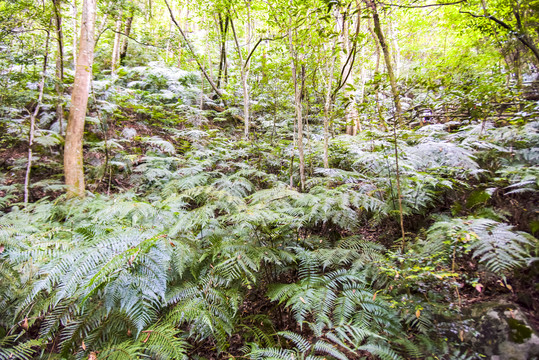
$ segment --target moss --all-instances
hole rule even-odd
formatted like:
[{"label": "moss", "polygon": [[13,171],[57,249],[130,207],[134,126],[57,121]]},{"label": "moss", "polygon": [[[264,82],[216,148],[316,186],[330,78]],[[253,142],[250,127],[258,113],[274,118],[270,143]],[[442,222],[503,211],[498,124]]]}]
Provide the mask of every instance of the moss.
[{"label": "moss", "polygon": [[530,338],[532,334],[532,330],[522,322],[516,319],[510,318],[506,320],[510,328],[510,335],[509,333],[510,340],[516,343],[521,344],[525,342],[525,340]]}]

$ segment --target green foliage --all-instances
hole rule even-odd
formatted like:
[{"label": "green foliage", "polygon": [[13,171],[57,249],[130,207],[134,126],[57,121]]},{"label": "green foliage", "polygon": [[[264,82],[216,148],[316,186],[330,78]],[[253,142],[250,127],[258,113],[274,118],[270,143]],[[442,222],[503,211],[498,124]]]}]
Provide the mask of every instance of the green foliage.
[{"label": "green foliage", "polygon": [[[184,3],[180,26],[189,36],[181,39],[163,3],[120,1],[99,5],[97,50],[84,142],[88,198],[68,199],[61,194],[63,132],[56,111],[58,104],[70,111],[68,88],[74,77],[73,19],[68,3],[60,1],[64,40],[64,82],[55,76],[57,49],[53,2],[0,1],[0,278],[0,359],[189,359],[247,357],[254,359],[472,359],[478,356],[437,327],[440,319],[464,315],[462,300],[475,296],[489,277],[525,287],[517,272],[532,274],[538,240],[518,229],[538,231],[533,218],[538,188],[539,105],[522,100],[530,89],[511,86],[530,75],[530,57],[513,36],[527,35],[536,44],[537,36],[525,28],[537,24],[536,3],[513,8],[504,0],[489,2],[487,10],[477,1],[431,9],[378,8],[390,52],[386,55],[359,20],[368,23],[374,9],[363,2],[300,0],[281,2],[212,0]],[[26,167],[30,122],[38,97],[38,83],[45,69],[45,89],[36,120],[29,204],[19,203]],[[112,77],[110,57],[116,35],[114,22],[135,14],[129,40],[120,32],[130,51]],[[397,88],[403,106],[402,123],[396,125],[390,86],[381,62],[387,57],[396,62]],[[298,191],[300,153],[296,110],[303,110],[305,189]],[[362,129],[354,137],[342,133],[355,109]],[[250,109],[250,138],[240,138],[240,122]],[[496,15],[516,30],[495,28],[483,11]],[[219,88],[220,97],[200,72],[201,66]],[[290,98],[299,90],[302,104],[295,109]],[[399,221],[402,214],[405,239],[400,239]],[[243,79],[251,101],[242,96]],[[329,168],[324,162],[327,136]],[[289,67],[297,66],[295,84]],[[514,14],[521,11],[522,30]],[[458,13],[457,8],[480,16]]]},{"label": "green foliage", "polygon": [[530,235],[522,232],[513,231],[510,225],[487,219],[471,219],[455,219],[438,221],[429,229],[427,242],[428,252],[444,252],[448,253],[454,249],[458,249],[457,255],[461,256],[470,251],[474,258],[478,258],[479,262],[484,264],[488,270],[501,275],[508,270],[525,265],[529,258],[531,249],[537,246],[537,240]]}]

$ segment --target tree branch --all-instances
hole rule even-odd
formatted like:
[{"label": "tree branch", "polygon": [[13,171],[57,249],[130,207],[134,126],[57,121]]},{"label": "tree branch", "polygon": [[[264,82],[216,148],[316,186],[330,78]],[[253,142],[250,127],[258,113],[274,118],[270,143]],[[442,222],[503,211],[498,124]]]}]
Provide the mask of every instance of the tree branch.
[{"label": "tree branch", "polygon": [[163,47],[162,47],[154,45],[148,43],[144,43],[137,40],[129,35],[125,33],[120,31],[116,31],[116,30],[110,27],[106,27],[105,31],[109,30],[115,33],[117,33],[124,36],[133,41],[139,44],[144,46],[157,48],[163,50],[167,48]]},{"label": "tree branch", "polygon": [[185,34],[176,20],[174,16],[171,8],[167,0],[164,0],[169,12],[171,19],[181,34],[188,47],[188,48],[196,62],[199,68],[208,82],[219,97],[222,99],[226,107],[226,103],[223,97],[223,95],[209,76],[206,71],[200,60],[196,54],[191,44]]},{"label": "tree branch", "polygon": [[441,6],[454,5],[462,3],[468,1],[466,0],[462,0],[458,1],[449,3],[429,4],[425,5],[416,5],[418,6],[412,5],[404,5],[394,4],[390,3],[378,2],[380,5],[394,7],[411,9],[420,8],[436,7]]},{"label": "tree branch", "polygon": [[266,40],[268,41],[277,40],[285,38],[285,36],[277,36],[279,37],[267,38],[260,38],[248,55],[245,61],[244,67],[248,64],[250,59],[252,56],[254,52],[260,44],[261,42]]},{"label": "tree branch", "polygon": [[539,63],[539,50],[537,47],[525,33],[519,32],[514,30],[511,26],[499,19],[491,15],[479,15],[463,10],[459,10],[460,14],[461,13],[467,14],[475,18],[485,18],[495,22],[499,25],[515,35],[518,40],[530,50],[531,50],[534,55]]}]

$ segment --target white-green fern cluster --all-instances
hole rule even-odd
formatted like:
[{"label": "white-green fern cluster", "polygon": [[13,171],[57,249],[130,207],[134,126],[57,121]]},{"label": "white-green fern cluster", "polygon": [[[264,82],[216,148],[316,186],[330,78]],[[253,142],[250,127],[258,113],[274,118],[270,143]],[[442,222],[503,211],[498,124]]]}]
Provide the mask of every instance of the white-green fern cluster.
[{"label": "white-green fern cluster", "polygon": [[492,220],[483,218],[473,218],[465,219],[455,218],[438,221],[429,228],[425,252],[430,254],[443,253],[449,258],[452,251],[459,251],[452,256],[463,256],[468,252],[489,270],[501,276],[511,269],[524,266],[532,260],[531,255],[532,251],[537,249],[538,241],[532,236],[526,233],[513,230],[512,226]]}]

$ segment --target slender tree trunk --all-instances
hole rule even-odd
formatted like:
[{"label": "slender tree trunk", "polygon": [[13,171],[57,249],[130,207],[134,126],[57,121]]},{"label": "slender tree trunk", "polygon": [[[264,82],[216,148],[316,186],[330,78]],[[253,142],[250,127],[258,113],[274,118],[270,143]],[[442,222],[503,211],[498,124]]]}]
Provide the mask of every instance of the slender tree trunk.
[{"label": "slender tree trunk", "polygon": [[120,48],[121,34],[120,34],[122,26],[122,13],[121,11],[116,21],[115,28],[115,35],[114,39],[112,55],[111,64],[111,75],[114,75],[117,69],[120,55]]},{"label": "slender tree trunk", "polygon": [[[351,48],[349,38],[349,30],[347,12],[342,14],[340,19],[342,22],[341,26],[340,39],[343,47],[343,51],[341,51],[341,62],[344,66],[343,71],[344,73],[348,73],[352,71],[352,65],[347,60],[350,53]],[[353,116],[352,112],[354,107],[353,108],[353,103],[348,105],[347,109],[345,111],[346,134],[352,135],[353,121]],[[352,83],[352,76],[349,76],[345,82],[345,89],[348,84]],[[347,96],[353,99],[353,95],[349,93]]]},{"label": "slender tree trunk", "polygon": [[85,188],[83,162],[83,151],[82,144],[86,112],[87,107],[90,83],[92,78],[92,69],[94,54],[94,42],[96,7],[96,0],[84,0],[83,5],[78,59],[71,100],[71,105],[66,133],[64,155],[64,171],[68,197],[84,197],[85,193]]},{"label": "slender tree trunk", "polygon": [[129,37],[131,32],[132,24],[134,17],[134,12],[135,11],[131,10],[128,17],[127,17],[125,25],[125,35],[127,36],[122,37],[122,40],[120,48],[119,62],[121,66],[125,64],[125,59],[127,54]]},{"label": "slender tree trunk", "polygon": [[[246,140],[249,136],[250,117],[249,110],[249,94],[247,78],[248,74],[248,64],[244,62],[240,46],[234,24],[231,18],[230,20],[231,28],[233,34],[237,52],[240,63],[241,79],[243,97],[244,109],[244,136]],[[249,45],[247,45],[247,53],[249,53]],[[249,35],[250,30],[246,35],[247,39]],[[246,25],[246,30],[250,26]]]},{"label": "slender tree trunk", "polygon": [[375,2],[371,1],[369,4],[373,12],[374,31],[382,49],[389,79],[394,102],[395,110],[395,119],[399,124],[401,119],[402,110],[399,93],[396,80],[393,69],[389,48],[386,42],[382,31],[379,17],[377,11]]},{"label": "slender tree trunk", "polygon": [[326,90],[324,106],[324,117],[323,121],[324,129],[324,156],[323,160],[325,169],[329,168],[329,129],[330,115],[332,104],[332,94],[334,75],[336,59],[335,53],[336,43],[337,38],[334,38],[330,63],[327,67],[327,74],[328,80],[326,86]]},{"label": "slender tree trunk", "polygon": [[222,20],[221,14],[218,14],[219,20],[219,26],[221,41],[220,54],[219,71],[218,69],[217,87],[220,88],[221,86],[221,81],[224,74],[224,70],[226,65],[226,43],[229,20],[228,14],[225,16],[224,25]]},{"label": "slender tree trunk", "polygon": [[[247,140],[249,136],[250,118],[250,98],[248,81],[250,70],[250,58],[248,58],[242,66],[242,70],[243,76],[242,84],[244,101],[244,119],[245,123],[244,130],[244,136]],[[247,8],[247,17],[245,25],[246,49],[246,53],[248,57],[251,50],[251,17],[250,0],[245,0]]]},{"label": "slender tree trunk", "polygon": [[369,31],[374,39],[375,45],[375,53],[376,59],[374,73],[373,75],[375,80],[376,80],[374,84],[375,89],[375,100],[378,119],[380,122],[384,131],[387,131],[387,125],[385,121],[383,116],[382,111],[380,104],[380,91],[379,80],[380,58],[381,60],[380,48],[378,39],[371,26],[369,24]]},{"label": "slender tree trunk", "polygon": [[59,134],[62,135],[63,133],[63,106],[62,102],[63,90],[63,80],[64,76],[63,61],[63,35],[62,28],[61,5],[61,0],[53,0],[54,11],[55,15],[56,34],[57,42],[57,48],[55,82],[55,89],[58,97],[56,107],[56,114],[59,125]]},{"label": "slender tree trunk", "polygon": [[[50,31],[47,31],[47,35],[46,39],[41,80],[39,84],[39,93],[36,106],[34,110],[30,115],[29,141],[28,150],[27,165],[25,177],[24,190],[24,205],[28,204],[29,198],[29,189],[31,172],[33,152],[32,148],[34,139],[35,127],[35,120],[39,112],[43,97],[46,73],[50,35]],[[49,26],[50,29],[50,23]]]},{"label": "slender tree trunk", "polygon": [[77,30],[77,18],[78,14],[77,7],[77,0],[73,0],[72,3],[72,25],[73,37],[72,41],[73,51],[73,68],[76,69],[77,63],[77,42],[78,44],[77,35],[78,31]]},{"label": "slender tree trunk", "polygon": [[305,161],[304,156],[303,133],[302,105],[300,84],[297,78],[297,56],[294,49],[291,23],[288,29],[289,50],[291,63],[292,80],[293,79],[295,95],[294,100],[297,128],[297,141],[299,156],[300,183],[301,187],[301,192],[305,190],[306,177],[305,176]]},{"label": "slender tree trunk", "polygon": [[[358,103],[363,104],[365,96],[365,69],[363,61],[361,61],[360,64],[360,69],[359,73],[360,77],[360,94]],[[362,127],[359,115],[358,113],[356,120],[353,135],[357,135],[358,133],[362,131]],[[361,50],[360,56],[363,60],[364,54],[364,47],[362,47]]]},{"label": "slender tree trunk", "polygon": [[402,197],[400,175],[399,161],[398,154],[397,137],[396,128],[396,121],[393,125],[394,145],[394,151],[396,166],[396,176],[397,190],[399,210],[400,230],[401,228],[402,244],[401,246],[403,253],[406,243],[403,214]]},{"label": "slender tree trunk", "polygon": [[392,20],[389,20],[389,29],[391,41],[391,44],[393,48],[393,61],[395,65],[394,70],[396,78],[399,78],[400,74],[400,51],[398,41],[398,34],[395,28],[395,26]]}]

